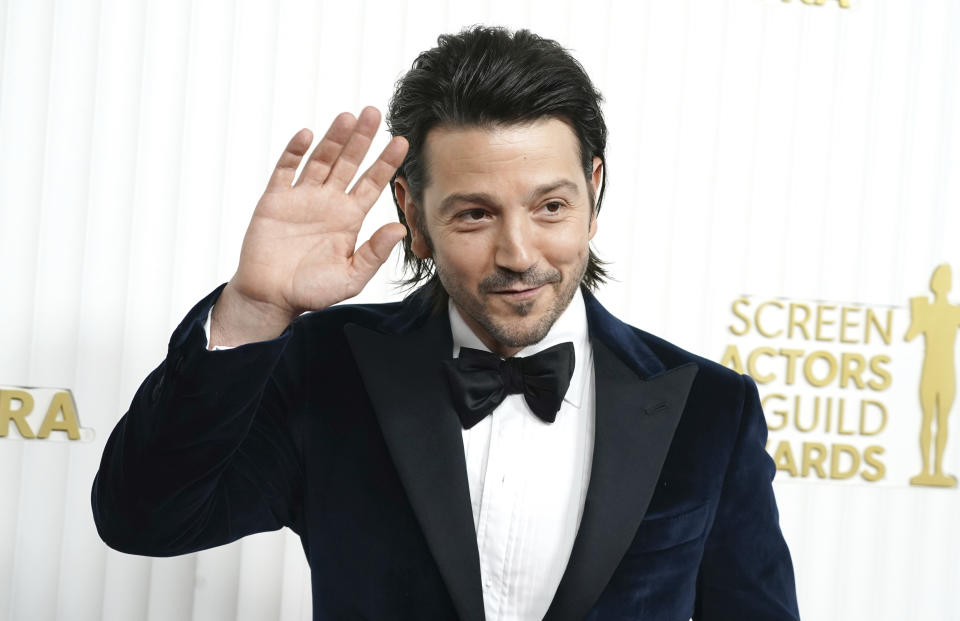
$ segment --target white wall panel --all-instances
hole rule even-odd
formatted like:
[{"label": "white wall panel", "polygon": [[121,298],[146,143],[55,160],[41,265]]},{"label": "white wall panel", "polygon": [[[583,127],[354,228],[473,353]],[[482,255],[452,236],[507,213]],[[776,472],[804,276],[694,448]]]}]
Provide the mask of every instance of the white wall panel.
[{"label": "white wall panel", "polygon": [[[590,3],[543,0],[442,1],[178,0],[0,0],[0,386],[70,387],[91,440],[72,442],[0,438],[0,620],[310,619],[310,576],[299,541],[288,531],[257,535],[223,548],[171,559],[151,559],[112,552],[97,537],[89,509],[89,490],[106,439],[142,379],[163,357],[170,332],[193,302],[233,274],[245,226],[275,161],[294,131],[309,126],[319,138],[336,113],[372,104],[384,111],[395,80],[438,35],[477,22],[529,27],[572,48],[607,98],[610,182],[595,244],[616,278],[599,295],[611,310],[633,323],[716,360],[729,340],[730,304],[738,295],[894,307],[902,314],[909,297],[927,293],[931,270],[944,261],[954,265],[952,301],[960,300],[960,117],[960,5],[954,0],[850,0],[852,8],[794,0],[610,0]],[[783,529],[794,555],[803,616],[820,620],[960,619],[960,493],[892,482],[873,484],[793,479],[781,472],[777,484]],[[397,299],[398,261],[391,260],[357,300]],[[374,206],[361,237],[396,215],[386,195]],[[957,413],[953,412],[948,462],[960,470]],[[899,375],[891,390],[915,401],[916,379]],[[898,411],[898,429],[918,429],[918,411]],[[902,345],[919,358],[920,343]],[[371,151],[387,144],[382,132]],[[893,337],[901,347],[905,325]]]},{"label": "white wall panel", "polygon": [[[24,383],[29,376],[32,330],[34,322],[34,295],[37,272],[37,240],[40,223],[40,203],[43,192],[44,151],[42,147],[46,140],[54,3],[46,2],[28,7],[14,3],[6,8],[3,91],[0,95],[0,205],[4,206],[0,213],[0,265],[4,278],[4,303],[0,305],[0,355],[6,384]],[[16,544],[21,504],[25,495],[31,497],[32,485],[23,490],[21,481],[25,474],[24,462],[33,457],[22,443],[5,443],[0,455],[0,468],[4,475],[4,501],[0,506],[0,552],[5,560],[0,566],[0,604],[8,611],[22,598],[15,572],[15,558],[22,556],[22,548]],[[58,447],[37,447],[50,449],[54,460],[59,460]],[[60,510],[60,503],[55,503],[55,509]]]},{"label": "white wall panel", "polygon": [[[59,1],[53,6],[45,132],[33,136],[27,148],[42,156],[40,195],[38,202],[21,208],[38,213],[39,235],[29,240],[36,257],[36,271],[31,288],[23,292],[25,300],[32,300],[33,317],[30,332],[31,344],[27,354],[29,379],[33,385],[70,387],[75,384],[77,364],[78,299],[82,281],[83,236],[77,233],[85,228],[90,161],[89,157],[97,43],[97,8]],[[64,502],[69,493],[89,485],[71,466],[76,448],[68,443],[25,443],[22,462],[16,548],[12,559],[13,575],[12,617],[17,618],[54,618],[58,607],[60,569],[64,560],[65,534],[75,532],[75,511]]]}]

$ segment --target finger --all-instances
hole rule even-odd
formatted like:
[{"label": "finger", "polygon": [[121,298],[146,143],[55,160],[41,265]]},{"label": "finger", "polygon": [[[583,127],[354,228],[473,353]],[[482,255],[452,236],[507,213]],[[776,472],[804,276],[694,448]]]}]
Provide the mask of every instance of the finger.
[{"label": "finger", "polygon": [[340,153],[352,134],[358,120],[350,112],[343,112],[336,117],[321,140],[316,146],[310,156],[297,182],[298,185],[305,182],[319,184],[323,183]]},{"label": "finger", "polygon": [[370,239],[357,249],[354,253],[351,260],[354,274],[354,282],[358,293],[362,288],[369,281],[384,262],[388,259],[393,248],[406,235],[406,228],[398,222],[393,222],[385,225],[380,228],[372,235]]},{"label": "finger", "polygon": [[297,169],[303,156],[311,144],[313,136],[309,129],[304,128],[295,134],[288,143],[277,163],[268,183],[266,192],[282,190],[290,187],[294,179]]},{"label": "finger", "polygon": [[370,146],[380,121],[380,113],[376,108],[368,106],[361,113],[353,132],[333,166],[325,183],[336,189],[345,190],[352,179]]},{"label": "finger", "polygon": [[408,141],[402,137],[394,137],[383,150],[378,158],[367,170],[355,184],[350,193],[358,199],[368,209],[373,205],[398,168],[402,164],[408,149]]}]

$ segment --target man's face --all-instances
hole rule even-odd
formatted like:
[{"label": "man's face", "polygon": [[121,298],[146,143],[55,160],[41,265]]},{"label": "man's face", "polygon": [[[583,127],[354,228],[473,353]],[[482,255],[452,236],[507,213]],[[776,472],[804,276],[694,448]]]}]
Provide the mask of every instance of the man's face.
[{"label": "man's face", "polygon": [[412,250],[421,258],[432,257],[442,284],[470,327],[490,349],[506,356],[542,339],[573,297],[587,267],[590,240],[597,230],[590,197],[596,190],[602,174],[599,158],[595,158],[590,193],[580,164],[578,140],[571,128],[559,119],[543,119],[532,123],[480,128],[435,128],[428,133],[424,150],[431,183],[423,191],[422,205],[414,205],[403,180],[398,180],[398,198],[410,222],[422,218],[412,231]]}]

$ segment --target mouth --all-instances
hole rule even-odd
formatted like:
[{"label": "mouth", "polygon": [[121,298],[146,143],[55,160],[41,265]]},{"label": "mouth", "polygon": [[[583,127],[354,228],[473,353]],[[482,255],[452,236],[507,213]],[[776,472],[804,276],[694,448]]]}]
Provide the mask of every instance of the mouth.
[{"label": "mouth", "polygon": [[542,285],[530,288],[514,288],[498,290],[491,292],[495,295],[502,298],[513,301],[520,301],[529,299],[535,297],[543,287]]}]

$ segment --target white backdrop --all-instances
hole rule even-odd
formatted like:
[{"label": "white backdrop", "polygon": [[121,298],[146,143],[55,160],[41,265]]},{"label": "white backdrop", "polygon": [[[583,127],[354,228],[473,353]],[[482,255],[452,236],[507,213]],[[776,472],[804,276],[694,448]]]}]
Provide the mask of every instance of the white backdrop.
[{"label": "white backdrop", "polygon": [[[22,440],[14,429],[0,441],[0,620],[310,619],[309,573],[298,541],[289,533],[269,533],[215,550],[173,559],[151,559],[114,553],[99,541],[90,516],[89,489],[106,438],[144,375],[162,359],[170,331],[194,302],[232,274],[248,217],[285,142],[300,126],[322,131],[337,112],[373,104],[384,109],[395,79],[439,34],[479,22],[529,27],[572,48],[607,98],[609,187],[595,245],[618,279],[598,296],[616,315],[718,361],[729,338],[730,303],[741,295],[903,307],[910,296],[924,295],[934,266],[953,263],[953,300],[960,299],[960,126],[960,1],[840,0],[663,0],[567,2],[552,0],[243,2],[166,0],[0,0],[0,385],[70,388],[83,426],[95,432],[93,441]],[[795,559],[802,615],[817,620],[960,619],[960,492],[946,489],[796,479],[780,474],[776,484],[784,531]],[[394,270],[383,270],[358,299],[395,299]],[[395,216],[385,195],[368,218],[367,234]],[[916,380],[907,378],[891,388],[915,396]],[[956,474],[960,462],[953,438],[946,464]],[[919,417],[904,425],[914,435]]]}]

